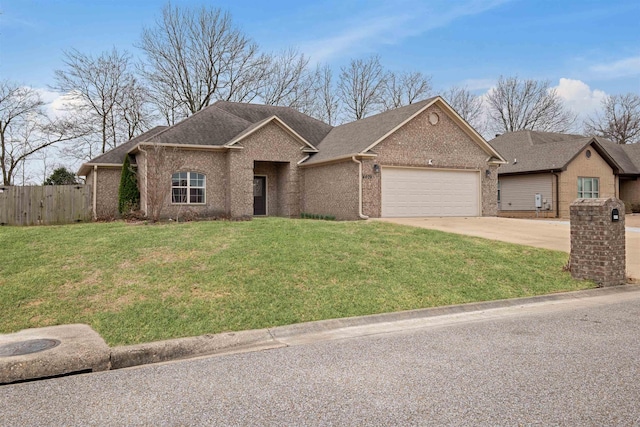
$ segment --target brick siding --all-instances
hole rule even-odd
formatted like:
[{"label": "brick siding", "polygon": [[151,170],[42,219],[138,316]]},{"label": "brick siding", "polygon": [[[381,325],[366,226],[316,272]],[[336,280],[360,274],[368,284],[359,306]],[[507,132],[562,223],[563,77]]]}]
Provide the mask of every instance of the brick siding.
[{"label": "brick siding", "polygon": [[[560,217],[568,219],[570,215],[569,208],[572,202],[578,198],[578,177],[595,177],[599,178],[599,198],[617,197],[616,190],[616,178],[611,167],[606,162],[590,145],[577,155],[574,160],[569,163],[566,170],[561,173],[559,187]],[[586,150],[590,150],[592,156],[587,159]]]},{"label": "brick siding", "polygon": [[277,201],[277,208],[270,205],[268,209],[280,216],[293,217],[300,216],[300,182],[299,171],[297,163],[307,155],[301,150],[304,144],[295,138],[277,124],[270,123],[244,139],[237,144],[244,148],[229,151],[230,159],[228,173],[230,178],[229,195],[232,216],[253,215],[253,178],[257,164],[259,171],[266,166],[263,162],[275,162],[275,166],[271,170],[272,179],[269,180],[267,197]]},{"label": "brick siding", "polygon": [[640,204],[640,178],[635,180],[620,180],[620,193],[619,198],[626,202],[633,204]]},{"label": "brick siding", "polygon": [[[113,218],[118,217],[118,194],[122,171],[122,167],[98,167],[96,178],[96,208],[95,217],[99,219],[104,218]],[[86,175],[86,184],[94,186],[94,171],[92,170]]]},{"label": "brick siding", "polygon": [[358,179],[359,166],[355,162],[348,160],[342,162],[304,168],[304,191],[302,197],[302,210],[307,213],[335,216],[339,220],[354,220],[359,219],[358,212],[359,208]]},{"label": "brick siding", "polygon": [[[444,112],[435,105],[424,111],[372,149],[379,156],[363,163],[363,174],[366,178],[363,183],[363,209],[365,214],[374,217],[381,217],[381,173],[373,174],[373,166],[376,162],[381,166],[404,166],[441,168],[480,171],[482,207],[482,216],[497,216],[497,165],[489,165],[487,161],[488,155]],[[435,126],[428,121],[430,113],[436,113],[440,119]],[[430,158],[433,165],[428,165]],[[484,172],[490,170],[489,176]]]},{"label": "brick siding", "polygon": [[[571,273],[574,278],[592,280],[601,286],[611,286],[624,284],[626,279],[625,274],[626,259],[625,244],[625,221],[624,204],[619,200],[614,198],[580,199],[573,202],[570,207],[571,248],[570,261]],[[611,213],[614,208],[619,210],[620,220],[616,222],[612,222]]]}]

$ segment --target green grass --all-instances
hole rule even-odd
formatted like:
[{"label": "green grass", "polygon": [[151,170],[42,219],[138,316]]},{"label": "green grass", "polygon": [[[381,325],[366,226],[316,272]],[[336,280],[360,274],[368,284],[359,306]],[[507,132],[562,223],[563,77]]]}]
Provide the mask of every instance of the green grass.
[{"label": "green grass", "polygon": [[0,235],[0,332],[7,333],[27,328],[69,323],[88,323],[111,345],[131,344],[178,337],[266,327],[316,320],[550,293],[594,287],[591,282],[573,280],[562,269],[568,254],[505,243],[377,222],[336,222],[267,218],[244,222],[201,222],[153,225],[130,225],[122,222],[40,227],[1,227]]}]

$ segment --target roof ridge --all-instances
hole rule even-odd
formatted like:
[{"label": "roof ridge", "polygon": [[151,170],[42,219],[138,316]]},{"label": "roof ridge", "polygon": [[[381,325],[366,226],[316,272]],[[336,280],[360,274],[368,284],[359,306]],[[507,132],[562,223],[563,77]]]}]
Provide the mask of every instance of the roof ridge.
[{"label": "roof ridge", "polygon": [[175,124],[167,127],[161,131],[153,135],[151,138],[155,138],[163,134],[168,131],[175,129],[179,127],[193,118],[196,117],[205,111],[215,108],[217,110],[221,111],[226,114],[231,115],[242,121],[248,123],[250,126],[252,123],[236,115],[218,107],[217,108],[215,104],[222,101],[216,101],[216,103],[207,106],[196,112],[190,116],[187,117]]},{"label": "roof ridge", "polygon": [[420,101],[412,103],[396,108],[394,108],[384,111],[368,116],[345,123],[333,128],[336,128],[356,123],[360,123],[364,120],[370,121],[375,118],[378,118],[383,115],[389,115],[393,113],[397,114],[399,110],[400,111],[415,107],[422,103],[427,104],[435,99],[439,97],[439,95],[424,99]]},{"label": "roof ridge", "polygon": [[[231,104],[239,106],[247,106],[261,108],[265,109],[269,108],[273,108],[283,110],[287,110],[295,114],[301,115],[308,119],[310,119],[333,129],[335,126],[325,122],[310,115],[302,112],[293,107],[289,106],[274,105],[254,103],[249,102],[249,103],[230,101],[220,100],[211,105],[214,106],[219,103],[226,104]],[[237,117],[241,118],[241,117],[222,108],[217,107]],[[279,118],[284,121],[280,116]]]},{"label": "roof ridge", "polygon": [[528,142],[529,140],[529,145],[533,146],[534,144],[532,136],[532,130],[525,129],[525,131],[527,136]]}]

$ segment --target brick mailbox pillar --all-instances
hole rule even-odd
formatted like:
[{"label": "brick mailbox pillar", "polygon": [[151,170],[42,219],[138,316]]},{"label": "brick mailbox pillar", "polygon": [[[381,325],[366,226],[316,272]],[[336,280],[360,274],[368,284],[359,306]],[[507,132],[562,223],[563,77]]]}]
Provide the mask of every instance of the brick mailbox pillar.
[{"label": "brick mailbox pillar", "polygon": [[625,237],[625,211],[624,204],[617,198],[600,198],[598,199],[577,199],[570,206],[571,251],[570,256],[570,263],[571,273],[574,278],[592,280],[602,287],[620,285],[626,282],[625,270],[626,266]]}]

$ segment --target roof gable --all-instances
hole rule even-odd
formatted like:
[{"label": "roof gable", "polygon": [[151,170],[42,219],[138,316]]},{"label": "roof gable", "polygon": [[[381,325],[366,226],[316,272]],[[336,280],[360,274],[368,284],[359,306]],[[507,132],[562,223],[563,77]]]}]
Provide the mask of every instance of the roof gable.
[{"label": "roof gable", "polygon": [[320,152],[308,160],[305,164],[314,164],[354,155],[371,154],[372,149],[432,105],[436,104],[484,151],[499,164],[505,162],[498,152],[492,147],[440,97],[436,96],[419,102],[371,116],[333,128],[327,136],[318,146]]},{"label": "roof gable", "polygon": [[225,147],[231,147],[264,127],[270,123],[274,123],[295,139],[306,145],[308,152],[318,152],[317,148],[311,144],[294,130],[276,116],[272,116],[250,126],[240,133],[225,145]]},{"label": "roof gable", "polygon": [[625,148],[604,139],[571,134],[566,134],[521,130],[521,131],[506,133],[488,142],[492,146],[506,158],[509,163],[501,166],[498,174],[512,174],[532,172],[540,172],[556,170],[565,170],[568,164],[587,146],[591,145],[606,162],[613,168],[615,173],[632,174],[639,174],[639,168],[628,155]]},{"label": "roof gable", "polygon": [[332,126],[321,121],[299,112],[292,108],[286,107],[244,103],[240,103],[225,101],[217,101],[214,106],[227,112],[252,124],[258,124],[271,117],[275,116],[291,130],[309,144],[315,148],[332,129]]}]

